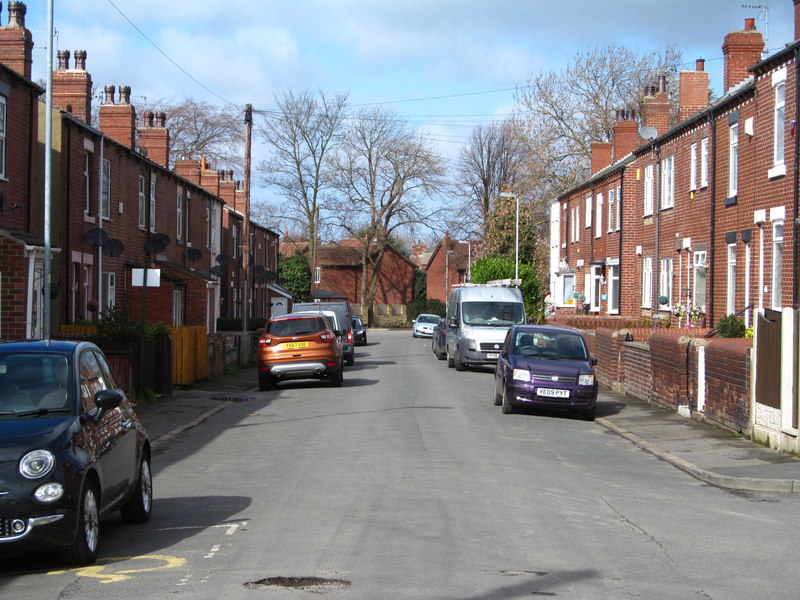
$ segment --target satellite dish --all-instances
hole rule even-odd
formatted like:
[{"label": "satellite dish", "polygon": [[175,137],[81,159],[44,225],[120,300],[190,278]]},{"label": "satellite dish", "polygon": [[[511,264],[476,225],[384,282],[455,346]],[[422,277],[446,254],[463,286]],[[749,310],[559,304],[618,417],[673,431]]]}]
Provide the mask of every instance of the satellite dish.
[{"label": "satellite dish", "polygon": [[256,276],[260,276],[264,274],[266,270],[264,266],[262,265],[256,265],[254,269],[254,272]]},{"label": "satellite dish", "polygon": [[202,258],[202,251],[196,248],[189,248],[187,251],[187,259],[192,262],[196,262]]},{"label": "satellite dish", "polygon": [[102,250],[103,254],[110,257],[115,257],[121,255],[125,248],[124,243],[117,239],[110,239],[103,245]]},{"label": "satellite dish", "polygon": [[84,239],[90,246],[95,247],[100,247],[104,245],[108,239],[108,233],[101,228],[91,228],[84,233]]},{"label": "satellite dish", "polygon": [[219,254],[215,259],[218,264],[222,265],[226,265],[231,262],[232,259],[231,256],[223,253],[224,254]]},{"label": "satellite dish", "polygon": [[146,241],[145,246],[145,250],[150,253],[158,254],[164,250],[166,246],[160,238],[153,236]]},{"label": "satellite dish", "polygon": [[171,240],[169,236],[167,234],[163,233],[155,233],[152,237],[157,239],[162,243],[164,248],[170,244]]},{"label": "satellite dish", "polygon": [[223,273],[223,267],[219,265],[210,268],[210,274],[216,277],[221,277]]},{"label": "satellite dish", "polygon": [[654,139],[659,135],[655,127],[644,125],[646,126],[641,126],[638,130],[639,135],[644,139],[649,141]]},{"label": "satellite dish", "polygon": [[264,275],[265,279],[269,281],[273,281],[277,282],[278,280],[278,275],[276,272],[270,271],[266,271]]}]

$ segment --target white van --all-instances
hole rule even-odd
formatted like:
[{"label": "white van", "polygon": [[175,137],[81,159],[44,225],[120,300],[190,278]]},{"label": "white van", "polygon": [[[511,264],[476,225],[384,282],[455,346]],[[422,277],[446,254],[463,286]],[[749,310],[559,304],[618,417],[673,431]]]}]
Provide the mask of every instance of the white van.
[{"label": "white van", "polygon": [[505,280],[486,284],[463,284],[453,287],[447,305],[447,365],[461,371],[472,365],[492,365],[496,364],[504,339],[509,328],[515,324],[525,323],[525,313],[523,299],[519,288],[514,286],[511,281]]}]

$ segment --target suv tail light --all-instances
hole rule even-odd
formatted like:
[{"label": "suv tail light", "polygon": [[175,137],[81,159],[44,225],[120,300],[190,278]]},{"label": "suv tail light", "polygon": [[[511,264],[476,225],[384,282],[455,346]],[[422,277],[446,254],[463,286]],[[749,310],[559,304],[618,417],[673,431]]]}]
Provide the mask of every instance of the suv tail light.
[{"label": "suv tail light", "polygon": [[347,339],[348,343],[353,343],[353,334],[352,329],[348,329],[347,334]]},{"label": "suv tail light", "polygon": [[323,342],[330,343],[334,342],[336,338],[336,337],[333,333],[329,331],[326,331],[320,334],[320,338]]},{"label": "suv tail light", "polygon": [[273,340],[273,338],[267,337],[263,337],[261,338],[260,338],[258,343],[260,348],[261,347],[266,347],[270,346],[270,345]]}]

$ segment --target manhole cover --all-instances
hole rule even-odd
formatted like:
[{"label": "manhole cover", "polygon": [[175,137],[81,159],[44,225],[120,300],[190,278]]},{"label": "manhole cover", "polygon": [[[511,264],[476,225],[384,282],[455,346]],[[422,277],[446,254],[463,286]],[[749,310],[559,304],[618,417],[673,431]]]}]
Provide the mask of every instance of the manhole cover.
[{"label": "manhole cover", "polygon": [[256,581],[245,583],[245,587],[252,589],[266,587],[275,587],[296,589],[300,589],[315,593],[323,593],[327,591],[348,588],[351,584],[348,580],[313,577],[279,577],[281,576],[261,579]]}]

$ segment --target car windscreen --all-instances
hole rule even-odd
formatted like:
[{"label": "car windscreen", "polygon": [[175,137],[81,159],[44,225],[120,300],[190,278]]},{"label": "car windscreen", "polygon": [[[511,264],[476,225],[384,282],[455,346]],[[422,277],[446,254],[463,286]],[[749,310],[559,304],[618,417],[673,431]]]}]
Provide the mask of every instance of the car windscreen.
[{"label": "car windscreen", "polygon": [[523,322],[524,316],[523,304],[516,302],[497,302],[474,301],[462,303],[462,308],[463,322],[468,325],[507,326]]},{"label": "car windscreen", "polygon": [[512,353],[518,356],[532,357],[550,359],[583,360],[588,360],[588,353],[584,341],[579,335],[559,332],[525,331],[517,331],[513,341]]},{"label": "car windscreen", "polygon": [[430,323],[435,324],[439,322],[440,317],[433,315],[420,315],[417,319],[417,323]]},{"label": "car windscreen", "polygon": [[277,337],[285,337],[305,335],[309,335],[326,329],[324,320],[320,317],[308,317],[302,318],[283,319],[269,322],[267,329],[268,334]]},{"label": "car windscreen", "polygon": [[32,353],[0,353],[0,412],[5,413],[12,411],[15,413],[26,412],[33,410],[57,410],[66,409],[69,405],[69,365],[67,356],[58,354]]}]

